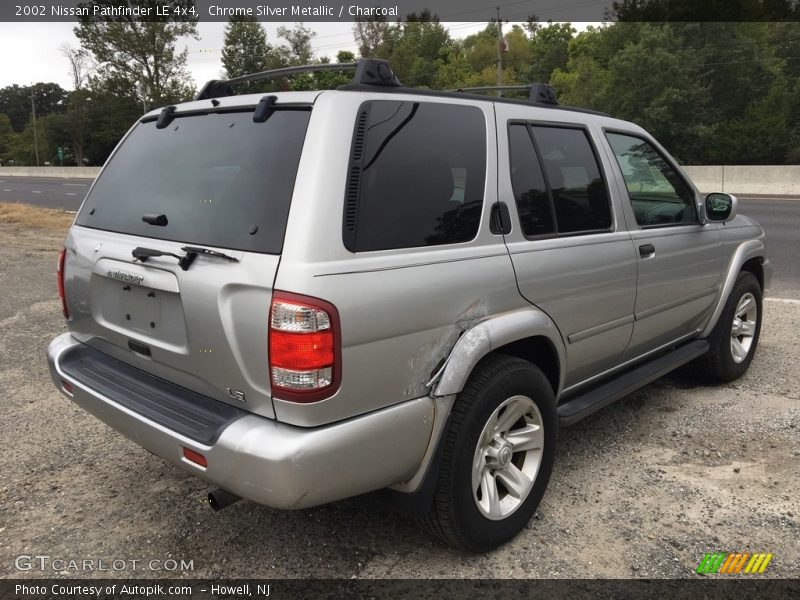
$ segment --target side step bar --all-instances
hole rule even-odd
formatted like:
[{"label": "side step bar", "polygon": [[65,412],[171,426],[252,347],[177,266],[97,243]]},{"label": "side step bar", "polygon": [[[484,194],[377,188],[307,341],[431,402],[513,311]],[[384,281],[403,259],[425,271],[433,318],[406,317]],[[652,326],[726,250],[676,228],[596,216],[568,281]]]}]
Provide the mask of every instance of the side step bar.
[{"label": "side step bar", "polygon": [[709,349],[709,342],[705,340],[697,340],[681,346],[653,360],[649,361],[574,397],[559,405],[557,409],[560,426],[566,426],[571,425],[589,415],[607,406],[615,401],[663,376],[680,366],[706,353]]}]

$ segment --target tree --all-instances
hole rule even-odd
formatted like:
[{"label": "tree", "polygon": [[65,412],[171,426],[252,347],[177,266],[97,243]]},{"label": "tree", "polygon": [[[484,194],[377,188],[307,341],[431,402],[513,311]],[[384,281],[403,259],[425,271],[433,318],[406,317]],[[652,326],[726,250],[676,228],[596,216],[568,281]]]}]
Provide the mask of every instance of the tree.
[{"label": "tree", "polygon": [[[352,80],[352,71],[343,71],[335,70],[333,71],[316,71],[300,74],[294,77],[291,84],[291,89],[296,91],[305,90],[317,90],[334,89],[341,85],[349,84]],[[352,52],[346,51],[338,51],[336,58],[336,63],[348,63],[355,61],[355,56]],[[330,63],[329,57],[321,57],[318,64],[326,64]]]},{"label": "tree", "polygon": [[267,43],[266,32],[260,23],[253,17],[243,17],[239,18],[232,18],[225,29],[224,46],[222,52],[222,62],[224,70],[224,76],[229,79],[252,73],[259,72],[267,69],[267,62],[271,48]]},{"label": "tree", "polygon": [[[96,20],[89,16],[80,18],[79,26],[74,30],[84,49],[90,53],[98,64],[97,77],[101,79],[121,77],[131,82],[141,82],[148,106],[157,106],[189,99],[193,95],[194,85],[186,69],[187,51],[177,52],[176,44],[179,39],[186,36],[198,38],[196,20],[192,17],[181,17],[181,21],[171,17],[163,17],[159,20],[140,21],[122,17],[111,20]],[[151,8],[151,14],[156,14],[156,6],[168,6],[171,15],[194,6],[192,0],[140,0],[139,6]],[[96,5],[115,5],[119,3],[114,0],[92,0],[86,4],[91,8]]]},{"label": "tree", "polygon": [[60,52],[68,61],[70,74],[74,89],[69,95],[65,125],[70,134],[72,150],[76,165],[82,166],[84,162],[84,148],[87,131],[87,110],[86,106],[89,100],[89,94],[86,88],[90,71],[89,58],[88,53],[83,49],[74,49],[67,43],[60,45]]},{"label": "tree", "polygon": [[120,75],[114,75],[104,78],[92,77],[90,85],[91,102],[87,104],[87,116],[90,126],[84,151],[89,164],[102,165],[131,125],[141,116],[142,110],[141,104],[136,95],[136,83]]},{"label": "tree", "polygon": [[88,53],[83,48],[77,49],[72,48],[68,43],[64,43],[59,46],[59,52],[69,61],[69,74],[72,81],[73,89],[78,90],[83,89],[88,80],[88,77],[91,70]]},{"label": "tree", "polygon": [[401,82],[411,86],[432,86],[437,79],[437,73],[452,41],[446,29],[441,25],[437,16],[426,9],[420,13],[412,13],[406,16],[406,21],[397,23],[392,26],[379,49],[380,57],[388,59]]},{"label": "tree", "polygon": [[758,22],[774,22],[797,19],[800,12],[800,5],[794,0],[707,0],[700,2],[693,0],[618,0],[613,3],[613,15],[619,21],[642,22],[725,22],[749,21]]},{"label": "tree", "polygon": [[7,115],[0,113],[0,163],[9,160],[8,152],[11,141],[11,137],[14,133],[13,129],[11,126],[10,120]]},{"label": "tree", "polygon": [[379,15],[367,17],[357,17],[353,27],[353,33],[358,46],[359,53],[362,57],[369,58],[380,56],[383,46],[388,38],[391,30],[391,26],[387,21],[385,16]]},{"label": "tree", "polygon": [[313,51],[311,44],[311,40],[317,35],[312,30],[304,26],[303,23],[296,23],[292,29],[282,26],[278,28],[278,35],[288,43],[288,63],[291,65],[304,65],[312,63]]},{"label": "tree", "polygon": [[576,31],[569,23],[550,23],[543,25],[534,20],[529,22],[528,27],[531,33],[530,39],[531,63],[527,73],[531,81],[538,82],[550,82],[553,71],[557,69],[562,69],[566,67],[569,55],[568,47],[571,40]]},{"label": "tree", "polygon": [[31,115],[31,89],[32,87],[37,116],[44,116],[53,112],[61,112],[66,109],[67,92],[57,84],[40,82],[30,86],[13,85],[0,89],[0,112],[7,115],[14,131],[19,132],[23,130]]}]

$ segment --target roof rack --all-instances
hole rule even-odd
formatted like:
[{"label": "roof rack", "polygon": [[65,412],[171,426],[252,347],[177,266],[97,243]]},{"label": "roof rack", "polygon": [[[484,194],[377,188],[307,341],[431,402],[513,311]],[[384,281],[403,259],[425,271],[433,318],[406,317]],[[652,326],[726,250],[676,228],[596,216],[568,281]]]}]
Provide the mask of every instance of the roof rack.
[{"label": "roof rack", "polygon": [[300,73],[326,71],[356,70],[351,83],[359,85],[368,85],[388,87],[397,87],[401,85],[387,61],[382,59],[361,59],[355,62],[341,63],[326,63],[289,67],[264,71],[226,80],[209,80],[195,96],[195,100],[201,100],[235,95],[234,85],[263,80],[269,80]]},{"label": "roof rack", "polygon": [[527,85],[497,86],[485,86],[461,88],[450,90],[452,92],[475,93],[498,91],[502,92],[507,91],[527,91],[529,96],[529,101],[543,104],[558,105],[558,103],[555,92],[550,85],[542,83],[534,83]]},{"label": "roof rack", "polygon": [[[514,98],[500,97],[490,100],[495,101],[527,104],[585,113],[607,116],[608,114],[592,110],[561,105],[557,101],[555,92],[549,84],[535,83],[524,85],[469,87],[445,91],[405,87],[400,82],[385,59],[366,59],[362,58],[355,62],[339,63],[326,63],[288,67],[260,72],[226,80],[212,80],[206,83],[196,96],[195,100],[211,99],[236,95],[233,86],[254,81],[274,79],[289,75],[309,72],[355,70],[352,82],[336,87],[340,90],[367,91],[382,91],[444,97],[457,97],[462,94],[472,93],[474,98],[482,98],[479,93],[495,91],[528,91],[528,98],[524,100]],[[265,114],[269,112],[270,106],[264,106]]]}]

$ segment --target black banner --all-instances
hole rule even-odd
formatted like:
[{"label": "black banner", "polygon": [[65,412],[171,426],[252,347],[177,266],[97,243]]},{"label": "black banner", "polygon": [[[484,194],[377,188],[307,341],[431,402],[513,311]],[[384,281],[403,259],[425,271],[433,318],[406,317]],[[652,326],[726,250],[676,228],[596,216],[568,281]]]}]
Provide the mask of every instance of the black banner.
[{"label": "black banner", "polygon": [[[497,6],[484,0],[214,0],[14,0],[0,4],[0,21],[76,21],[82,18],[105,20],[183,20],[189,18],[202,22],[215,21],[227,22],[231,17],[251,17],[263,22],[277,22],[354,21],[359,18],[381,18],[391,22],[406,18],[410,14],[420,14],[427,10],[443,22],[485,22],[497,17]],[[612,8],[612,0],[585,0],[581,2],[563,2],[559,0],[499,0],[501,19],[525,22],[531,16],[541,20],[568,21],[601,21],[609,15]]]},{"label": "black banner", "polygon": [[728,578],[716,577],[676,580],[378,580],[355,579],[347,580],[183,580],[179,579],[135,580],[7,580],[0,582],[0,597],[23,600],[44,599],[71,600],[145,598],[153,600],[218,599],[240,600],[325,598],[329,599],[378,598],[440,599],[507,598],[545,598],[554,600],[570,598],[660,600],[667,597],[671,600],[719,599],[732,600],[756,598],[760,600],[781,600],[800,597],[800,580],[763,579],[758,576],[737,576]]},{"label": "black banner", "polygon": [[597,22],[607,20],[640,21],[714,21],[721,22],[744,21],[796,21],[800,19],[800,0],[705,0],[701,3],[694,0],[501,0],[494,2],[482,0],[66,0],[11,0],[0,3],[0,22],[18,22],[77,21],[82,19],[111,20],[195,20],[201,22],[226,22],[232,17],[248,17],[264,22],[304,22],[335,21],[350,22],[360,19],[378,18],[392,21],[434,16],[441,22],[487,22],[500,16],[503,21],[524,22],[531,18],[541,21]]}]

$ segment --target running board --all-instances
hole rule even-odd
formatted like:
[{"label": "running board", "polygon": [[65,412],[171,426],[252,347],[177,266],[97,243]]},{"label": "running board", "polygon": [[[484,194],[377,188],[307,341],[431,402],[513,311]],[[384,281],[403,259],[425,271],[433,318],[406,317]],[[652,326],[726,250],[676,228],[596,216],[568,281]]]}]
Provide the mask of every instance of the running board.
[{"label": "running board", "polygon": [[571,425],[589,415],[607,406],[615,401],[665,375],[675,369],[706,353],[709,349],[709,342],[705,340],[697,340],[678,347],[668,353],[625,372],[618,376],[574,397],[559,405],[557,410],[560,426],[566,426]]}]

